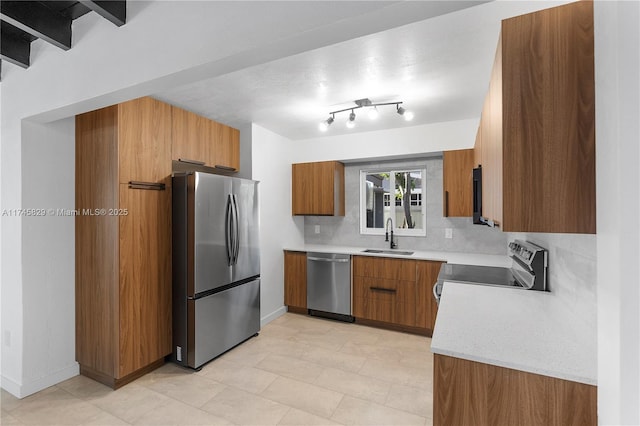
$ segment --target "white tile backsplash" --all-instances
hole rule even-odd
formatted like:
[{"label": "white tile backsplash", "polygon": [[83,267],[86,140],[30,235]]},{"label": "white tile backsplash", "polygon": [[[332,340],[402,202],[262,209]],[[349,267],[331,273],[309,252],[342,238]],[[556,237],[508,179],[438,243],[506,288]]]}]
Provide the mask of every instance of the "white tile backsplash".
[{"label": "white tile backsplash", "polygon": [[[399,248],[406,249],[465,252],[489,254],[506,254],[507,238],[503,232],[483,226],[471,224],[471,218],[443,218],[443,164],[441,156],[416,160],[358,164],[347,164],[345,168],[345,197],[346,201],[344,217],[332,217],[310,216],[305,217],[305,244],[325,244],[379,248],[387,247],[383,236],[373,235],[361,235],[359,221],[359,174],[361,169],[392,166],[412,168],[426,166],[427,173],[426,182],[427,223],[427,237],[397,237]],[[453,228],[453,239],[445,239],[445,228]],[[319,235],[315,233],[315,225],[320,225],[321,231]]]}]

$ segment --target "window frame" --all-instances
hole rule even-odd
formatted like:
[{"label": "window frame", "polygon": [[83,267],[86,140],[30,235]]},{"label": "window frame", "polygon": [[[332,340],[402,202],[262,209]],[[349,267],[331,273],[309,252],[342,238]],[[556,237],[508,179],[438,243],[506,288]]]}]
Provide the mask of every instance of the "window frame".
[{"label": "window frame", "polygon": [[[367,174],[387,173],[389,174],[390,187],[395,190],[395,174],[404,172],[419,171],[421,174],[421,200],[420,213],[422,216],[422,228],[417,229],[399,228],[398,229],[394,214],[392,219],[394,235],[401,236],[426,236],[427,217],[426,200],[426,165],[418,165],[414,166],[400,166],[382,167],[362,168],[359,172],[359,208],[360,230],[360,235],[385,235],[385,228],[368,228],[366,225],[366,178]],[[395,206],[395,203],[389,203],[393,205],[394,209],[402,209],[402,206]]]}]

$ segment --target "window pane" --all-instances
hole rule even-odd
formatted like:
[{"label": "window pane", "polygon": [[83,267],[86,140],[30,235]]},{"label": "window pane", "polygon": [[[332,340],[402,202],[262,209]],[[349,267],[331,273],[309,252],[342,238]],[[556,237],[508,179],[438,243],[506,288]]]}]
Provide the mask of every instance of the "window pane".
[{"label": "window pane", "polygon": [[395,197],[396,201],[395,216],[395,227],[406,229],[424,229],[422,210],[422,173],[419,169],[412,171],[402,171],[394,173],[395,181]]},{"label": "window pane", "polygon": [[365,197],[366,211],[366,228],[384,228],[386,220],[389,216],[390,200],[390,194],[389,190],[390,186],[389,173],[368,173],[366,176],[366,193]]}]

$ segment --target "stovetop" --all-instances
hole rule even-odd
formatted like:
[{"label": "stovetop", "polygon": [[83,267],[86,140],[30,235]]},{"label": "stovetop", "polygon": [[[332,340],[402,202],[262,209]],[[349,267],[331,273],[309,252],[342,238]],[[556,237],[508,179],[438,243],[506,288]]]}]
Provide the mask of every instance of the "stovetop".
[{"label": "stovetop", "polygon": [[523,287],[515,279],[511,268],[481,266],[454,264],[443,264],[438,277],[438,282],[441,283],[445,281],[463,283],[480,284],[485,285],[500,286]]}]

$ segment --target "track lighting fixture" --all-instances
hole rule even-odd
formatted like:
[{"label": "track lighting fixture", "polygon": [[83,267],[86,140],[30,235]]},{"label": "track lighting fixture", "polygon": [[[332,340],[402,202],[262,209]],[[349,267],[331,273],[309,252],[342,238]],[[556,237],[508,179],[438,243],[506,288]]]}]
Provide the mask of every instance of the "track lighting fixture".
[{"label": "track lighting fixture", "polygon": [[414,117],[413,112],[407,110],[401,106],[402,102],[374,103],[367,98],[354,101],[357,106],[335,111],[329,113],[329,118],[319,124],[320,131],[327,131],[329,127],[335,120],[335,115],[342,112],[351,111],[346,125],[349,129],[355,127],[355,121],[356,115],[354,111],[356,109],[363,108],[367,108],[367,114],[371,120],[375,120],[379,115],[378,106],[395,105],[397,113],[402,116],[407,121],[411,121]]}]

